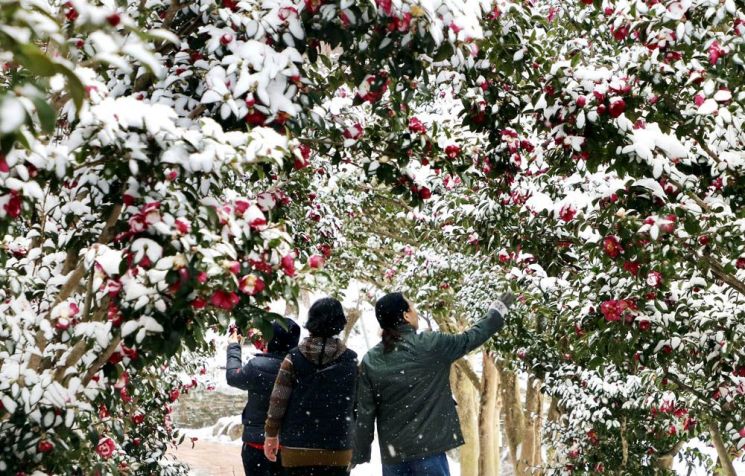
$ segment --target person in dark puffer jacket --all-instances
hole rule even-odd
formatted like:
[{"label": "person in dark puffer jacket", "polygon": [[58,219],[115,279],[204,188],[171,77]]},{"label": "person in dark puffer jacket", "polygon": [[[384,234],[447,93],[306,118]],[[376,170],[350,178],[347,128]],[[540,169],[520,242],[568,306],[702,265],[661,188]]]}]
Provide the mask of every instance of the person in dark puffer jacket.
[{"label": "person in dark puffer jacket", "polygon": [[231,335],[227,351],[226,378],[228,385],[248,391],[248,400],[242,414],[244,429],[242,437],[243,442],[242,459],[246,476],[280,476],[284,474],[280,463],[267,460],[263,453],[264,424],[269,406],[270,395],[282,361],[290,349],[297,347],[300,335],[300,327],[291,318],[285,321],[287,330],[274,321],[272,339],[266,346],[266,352],[258,354],[242,366],[240,335],[235,332]]},{"label": "person in dark puffer jacket", "polygon": [[352,437],[354,414],[354,400],[358,372],[356,354],[347,348],[341,340],[336,337],[344,328],[346,320],[340,301],[332,298],[324,298],[315,302],[310,309],[306,326],[311,336],[304,339],[296,349],[291,350],[283,362],[272,392],[265,428],[266,436],[264,446],[265,456],[271,461],[275,460],[281,443],[281,460],[287,476],[348,476],[352,454]]}]

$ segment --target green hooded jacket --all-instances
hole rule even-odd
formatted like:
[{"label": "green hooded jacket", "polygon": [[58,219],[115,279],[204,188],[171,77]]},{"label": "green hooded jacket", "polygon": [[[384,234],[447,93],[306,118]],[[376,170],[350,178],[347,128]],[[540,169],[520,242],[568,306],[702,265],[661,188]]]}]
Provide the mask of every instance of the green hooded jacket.
[{"label": "green hooded jacket", "polygon": [[417,333],[409,324],[397,327],[403,336],[392,352],[384,353],[382,342],[370,349],[361,362],[356,407],[357,413],[353,465],[369,462],[376,420],[382,460],[383,464],[393,464],[446,451],[464,444],[463,438],[449,379],[451,364],[482,344],[503,327],[504,321],[499,312],[490,308],[485,318],[461,334],[430,332]]}]

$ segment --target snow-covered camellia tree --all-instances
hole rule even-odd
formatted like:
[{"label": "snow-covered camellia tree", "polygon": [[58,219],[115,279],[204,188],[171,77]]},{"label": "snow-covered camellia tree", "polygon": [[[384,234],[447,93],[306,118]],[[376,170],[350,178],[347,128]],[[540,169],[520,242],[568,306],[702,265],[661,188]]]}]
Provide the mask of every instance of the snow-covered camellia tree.
[{"label": "snow-covered camellia tree", "polygon": [[[463,105],[452,108],[479,137],[457,132],[440,142],[437,122],[422,121],[414,108],[401,107],[431,98],[436,90],[430,82],[388,91],[365,116],[343,118],[349,147],[337,155],[360,165],[379,180],[398,184],[393,191],[432,200],[424,212],[450,230],[465,251],[469,249],[535,288],[537,297],[528,315],[542,314],[542,320],[529,319],[502,351],[523,357],[526,369],[540,375],[564,416],[553,439],[561,451],[553,465],[556,470],[594,471],[607,467],[647,473],[669,468],[671,459],[686,441],[699,436],[717,447],[721,469],[733,474],[731,461],[745,445],[743,414],[742,296],[745,247],[742,241],[743,9],[737,2],[498,2],[481,24],[485,38],[474,43],[473,56],[457,66],[449,79]],[[579,397],[563,378],[570,374],[591,389]],[[595,413],[587,411],[592,400],[609,401]],[[613,388],[594,385],[607,377]],[[421,186],[422,176],[429,176],[425,192]],[[453,72],[453,62],[442,71]]]},{"label": "snow-covered camellia tree", "polygon": [[[232,316],[240,326],[264,327],[271,316],[262,309],[272,298],[294,299],[301,276],[330,256],[345,220],[323,217],[324,203],[312,204],[313,174],[334,173],[343,162],[364,172],[361,179],[338,182],[337,196],[353,189],[351,204],[363,213],[370,193],[424,207],[408,213],[439,232],[415,236],[441,257],[456,247],[464,256],[456,263],[473,263],[519,281],[527,302],[514,313],[524,319],[498,347],[504,357],[531,371],[557,403],[554,470],[653,472],[690,437],[699,436],[716,444],[722,468],[732,474],[732,454],[743,448],[743,256],[743,8],[735,1],[397,1],[205,1],[185,4],[160,1],[92,4],[13,1],[3,4],[0,143],[1,320],[0,471],[156,471],[169,434],[165,404],[187,386],[161,367],[185,348],[205,349],[204,330],[213,325],[224,328]],[[466,309],[492,291],[455,278],[451,284]],[[430,290],[441,289],[441,272],[431,276]],[[398,263],[417,267],[414,253]],[[420,107],[450,97],[434,110]],[[447,270],[456,278],[465,268],[456,266]]]},{"label": "snow-covered camellia tree", "polygon": [[[546,320],[504,349],[524,356],[528,369],[545,376],[545,391],[556,396],[572,430],[559,432],[564,449],[556,467],[590,472],[598,465],[648,473],[668,465],[682,444],[696,435],[716,445],[722,470],[734,475],[731,461],[743,447],[742,314],[743,266],[742,218],[743,10],[736,2],[688,2],[534,2],[533,7],[504,3],[495,16],[461,96],[470,126],[489,138],[483,154],[473,159],[482,174],[465,192],[445,200],[442,209],[460,211],[451,217],[460,224],[462,244],[476,239],[481,251],[510,272],[516,266],[522,275],[560,278],[542,289]],[[600,413],[587,412],[587,401],[565,390],[563,380],[573,367],[579,383],[609,380],[627,386],[610,391]],[[586,398],[598,398],[607,390],[596,387],[601,393],[586,392]],[[532,18],[534,29],[525,29],[525,16]],[[540,48],[527,37],[540,38]]]},{"label": "snow-covered camellia tree", "polygon": [[227,326],[229,311],[240,325],[260,327],[270,316],[263,311],[264,303],[275,296],[293,297],[295,271],[291,240],[275,210],[282,205],[270,195],[252,186],[251,175],[282,167],[296,148],[286,136],[266,127],[229,131],[208,117],[191,116],[181,105],[159,96],[166,88],[168,59],[161,56],[181,40],[157,29],[160,19],[154,24],[132,3],[131,10],[74,2],[59,6],[23,2],[4,5],[4,79],[8,87],[3,94],[0,220],[4,232],[0,333],[3,337],[1,398],[3,450],[0,455],[1,472],[114,472],[127,470],[158,473],[171,433],[167,404],[192,385],[181,381],[180,374],[194,366],[169,360],[186,349],[208,349],[202,335],[209,325]]},{"label": "snow-covered camellia tree", "polygon": [[[0,229],[3,233],[0,320],[1,349],[0,472],[179,472],[179,467],[161,467],[166,441],[174,436],[168,423],[168,402],[193,384],[180,380],[181,372],[195,370],[175,359],[186,349],[205,350],[204,331],[208,326],[226,327],[231,316],[239,325],[263,328],[272,316],[263,309],[271,298],[294,299],[299,276],[315,262],[300,262],[285,216],[290,216],[291,192],[282,188],[308,164],[310,154],[344,146],[345,132],[312,113],[313,107],[335,92],[345,72],[337,68],[332,78],[318,74],[329,47],[342,52],[338,63],[352,69],[357,100],[375,104],[392,83],[408,75],[419,77],[441,51],[454,53],[478,25],[459,2],[363,4],[283,1],[271,2],[105,2],[101,6],[75,0],[70,2],[8,2],[2,6],[2,154],[0,158]],[[302,135],[315,128],[326,141],[322,147]]]}]

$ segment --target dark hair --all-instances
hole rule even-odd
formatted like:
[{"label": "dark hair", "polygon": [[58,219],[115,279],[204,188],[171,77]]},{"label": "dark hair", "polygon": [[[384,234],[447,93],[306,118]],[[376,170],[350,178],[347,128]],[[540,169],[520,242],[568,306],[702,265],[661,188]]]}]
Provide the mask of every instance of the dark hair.
[{"label": "dark hair", "polygon": [[409,304],[401,292],[396,292],[387,294],[378,300],[375,305],[375,311],[376,317],[382,329],[382,341],[385,353],[393,350],[397,341],[401,339],[401,334],[397,328],[401,324],[405,322],[404,315],[409,309]]},{"label": "dark hair", "polygon": [[286,330],[275,320],[272,325],[273,329],[272,338],[267,346],[267,351],[270,353],[281,353],[285,354],[292,348],[297,347],[301,331],[300,327],[294,320],[287,318],[284,323],[287,328]]},{"label": "dark hair", "polygon": [[311,336],[328,338],[339,334],[344,328],[347,322],[342,305],[338,300],[330,297],[326,297],[320,299],[313,303],[308,313],[308,319],[305,327],[310,332]]}]

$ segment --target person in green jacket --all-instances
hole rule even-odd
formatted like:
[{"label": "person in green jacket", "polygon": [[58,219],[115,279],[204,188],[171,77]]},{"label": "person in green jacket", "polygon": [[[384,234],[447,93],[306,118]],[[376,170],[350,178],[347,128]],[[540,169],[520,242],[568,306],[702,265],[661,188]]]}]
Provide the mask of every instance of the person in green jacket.
[{"label": "person in green jacket", "polygon": [[450,334],[439,332],[418,332],[418,316],[413,304],[400,293],[390,293],[378,300],[375,306],[376,317],[382,329],[382,340],[365,355],[361,362],[356,407],[356,424],[352,465],[369,462],[376,420],[384,476],[449,476],[449,469],[445,451],[461,446],[464,442],[449,381],[450,367],[455,361],[480,346],[503,327],[508,310],[516,298],[510,293],[506,293],[493,303],[483,319],[461,334]]}]

